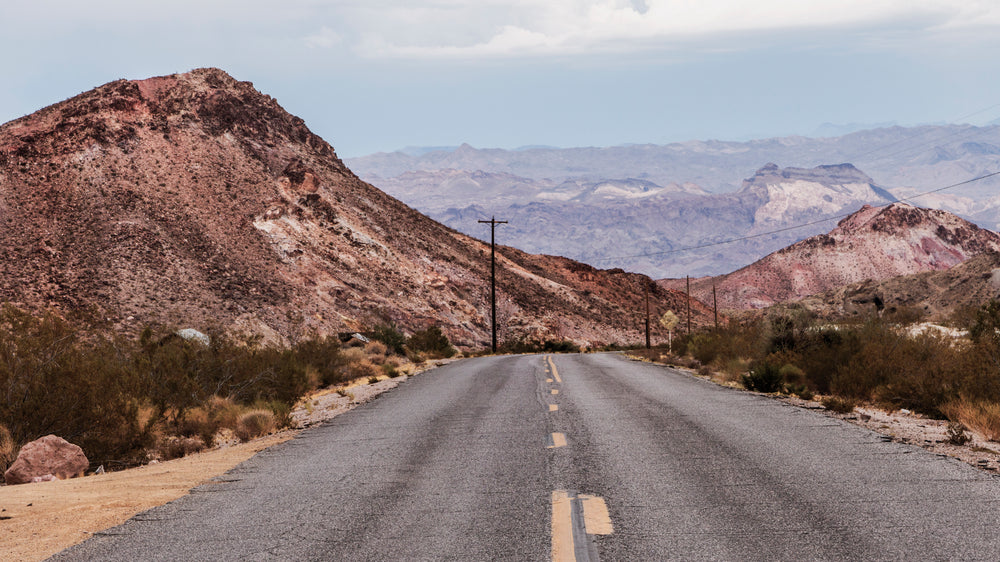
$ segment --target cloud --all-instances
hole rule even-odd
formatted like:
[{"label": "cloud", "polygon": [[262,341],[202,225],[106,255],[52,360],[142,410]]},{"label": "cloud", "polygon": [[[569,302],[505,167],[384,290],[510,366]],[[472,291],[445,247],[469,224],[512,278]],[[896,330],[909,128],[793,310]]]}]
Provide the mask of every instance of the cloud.
[{"label": "cloud", "polygon": [[765,0],[754,2],[739,0],[539,0],[463,2],[442,0],[400,4],[385,2],[378,4],[377,15],[359,7],[356,21],[363,37],[357,52],[363,56],[398,58],[497,57],[592,53],[648,49],[666,45],[705,42],[736,34],[743,36],[830,29],[867,31],[876,36],[880,30],[905,31],[916,34],[980,27],[986,35],[994,34],[1000,23],[1000,5],[990,0]]},{"label": "cloud", "polygon": [[342,42],[342,36],[324,25],[317,33],[309,35],[304,38],[306,45],[312,48],[330,48]]}]

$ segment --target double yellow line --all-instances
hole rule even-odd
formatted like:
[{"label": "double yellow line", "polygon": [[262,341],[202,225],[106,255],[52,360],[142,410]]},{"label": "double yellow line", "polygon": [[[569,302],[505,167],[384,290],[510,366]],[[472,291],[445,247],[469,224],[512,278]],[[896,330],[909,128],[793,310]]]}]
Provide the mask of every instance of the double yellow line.
[{"label": "double yellow line", "polygon": [[[612,534],[613,527],[604,498],[587,494],[575,494],[566,490],[554,490],[551,497],[552,510],[551,531],[552,538],[551,559],[555,562],[577,562],[578,541],[587,541],[589,536]],[[546,382],[562,384],[562,380],[551,356],[544,356],[551,376]],[[553,432],[552,443],[548,448],[566,447],[566,434]],[[558,412],[558,405],[549,403],[549,412]],[[560,390],[552,388],[550,393],[557,396]],[[586,553],[586,544],[580,545]],[[584,533],[578,532],[581,527]],[[582,516],[582,525],[579,520]],[[575,503],[577,510],[573,509]]]}]

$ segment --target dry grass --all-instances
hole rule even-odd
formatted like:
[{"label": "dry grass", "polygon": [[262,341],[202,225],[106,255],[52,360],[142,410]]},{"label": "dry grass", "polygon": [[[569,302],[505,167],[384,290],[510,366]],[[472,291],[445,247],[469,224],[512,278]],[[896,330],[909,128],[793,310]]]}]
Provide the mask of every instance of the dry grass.
[{"label": "dry grass", "polygon": [[960,423],[981,434],[989,441],[1000,442],[1000,404],[993,402],[968,400],[963,398],[948,403],[941,408],[942,412],[951,420]]},{"label": "dry grass", "polygon": [[276,420],[272,411],[261,409],[255,409],[247,412],[239,416],[235,430],[236,434],[241,440],[246,441],[271,433],[276,429]]},{"label": "dry grass", "polygon": [[6,426],[0,423],[0,472],[5,472],[16,458],[18,452],[18,448]]}]

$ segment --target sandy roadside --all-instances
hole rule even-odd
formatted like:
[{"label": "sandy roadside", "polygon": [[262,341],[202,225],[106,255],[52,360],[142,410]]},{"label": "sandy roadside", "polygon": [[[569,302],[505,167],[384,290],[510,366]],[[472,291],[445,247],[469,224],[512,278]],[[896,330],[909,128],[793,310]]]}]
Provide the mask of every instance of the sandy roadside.
[{"label": "sandy roadside", "polygon": [[13,561],[42,560],[89,537],[94,533],[120,524],[142,511],[167,503],[187,494],[190,489],[204,483],[213,477],[222,474],[266,448],[292,438],[296,431],[285,431],[254,441],[129,470],[60,481],[0,487],[0,560]]},{"label": "sandy roadside", "polygon": [[[122,471],[67,480],[0,487],[0,561],[38,561],[85,540],[95,533],[120,524],[139,513],[182,497],[192,489],[226,472],[264,449],[292,438],[299,432],[295,430],[287,430],[249,442],[211,450],[182,458]],[[303,400],[292,415],[300,428],[322,422],[368,401],[406,381],[411,376],[454,360],[430,361],[416,370],[412,365],[405,370],[410,374],[369,384],[358,380],[343,387],[322,390]]]}]

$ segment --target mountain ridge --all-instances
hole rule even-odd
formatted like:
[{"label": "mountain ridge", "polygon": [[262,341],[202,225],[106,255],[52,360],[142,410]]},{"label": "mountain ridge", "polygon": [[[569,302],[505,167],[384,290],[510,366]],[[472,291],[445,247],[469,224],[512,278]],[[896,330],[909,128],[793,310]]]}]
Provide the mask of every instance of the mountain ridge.
[{"label": "mountain ridge", "polygon": [[[906,203],[897,202],[881,207],[866,205],[841,221],[829,233],[813,236],[777,251],[745,267],[726,275],[697,279],[692,284],[692,294],[702,299],[711,297],[715,287],[720,309],[757,309],[800,299],[854,283],[886,280],[898,276],[936,270],[947,270],[978,254],[1000,251],[1000,234],[987,230],[945,211],[915,207]],[[684,280],[675,279],[658,282],[665,287],[679,289]]]},{"label": "mountain ridge", "polygon": [[[198,69],[187,73],[107,84],[0,126],[0,267],[0,299],[34,310],[95,310],[119,330],[139,330],[143,324],[214,326],[292,340],[305,333],[338,333],[391,322],[410,332],[437,323],[459,345],[474,347],[488,342],[488,246],[433,221],[361,180],[339,158],[331,145],[311,132],[302,120],[285,112],[274,99],[218,69]],[[569,338],[582,343],[639,340],[640,332],[631,312],[638,309],[644,276],[600,270],[562,258],[528,254],[507,246],[498,248],[498,290],[505,337]],[[681,307],[682,295],[658,290],[652,295],[655,308]],[[699,323],[709,316],[703,306],[695,306]]]}]

